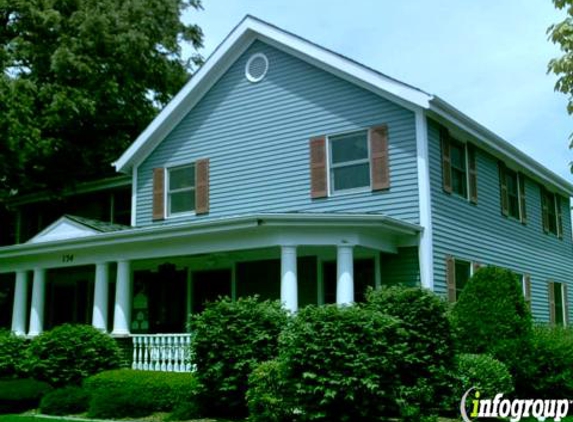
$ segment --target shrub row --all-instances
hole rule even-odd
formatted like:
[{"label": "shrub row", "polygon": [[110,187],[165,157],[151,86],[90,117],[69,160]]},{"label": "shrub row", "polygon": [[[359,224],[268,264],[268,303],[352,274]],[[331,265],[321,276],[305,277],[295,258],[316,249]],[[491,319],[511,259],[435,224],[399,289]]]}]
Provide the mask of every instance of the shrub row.
[{"label": "shrub row", "polygon": [[17,413],[32,409],[37,408],[42,397],[53,388],[47,383],[31,379],[11,379],[9,380],[0,380],[0,413]]}]

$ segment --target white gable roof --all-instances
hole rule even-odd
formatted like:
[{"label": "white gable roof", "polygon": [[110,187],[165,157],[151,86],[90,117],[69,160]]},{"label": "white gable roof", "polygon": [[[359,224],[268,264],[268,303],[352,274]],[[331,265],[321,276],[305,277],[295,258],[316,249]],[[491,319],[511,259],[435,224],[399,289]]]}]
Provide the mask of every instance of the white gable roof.
[{"label": "white gable roof", "polygon": [[36,243],[77,238],[91,236],[92,236],[101,232],[77,222],[65,216],[63,216],[28,241],[28,243]]},{"label": "white gable roof", "polygon": [[247,15],[231,32],[217,48],[203,65],[113,165],[120,172],[128,173],[140,164],[192,109],[243,52],[256,40],[260,40],[270,45],[377,94],[413,111],[424,110],[439,121],[459,127],[477,139],[482,147],[491,153],[503,159],[507,158],[526,169],[529,176],[534,177],[542,183],[551,185],[570,196],[573,196],[573,185],[509,143],[440,98],[392,78],[377,71],[252,16]]}]

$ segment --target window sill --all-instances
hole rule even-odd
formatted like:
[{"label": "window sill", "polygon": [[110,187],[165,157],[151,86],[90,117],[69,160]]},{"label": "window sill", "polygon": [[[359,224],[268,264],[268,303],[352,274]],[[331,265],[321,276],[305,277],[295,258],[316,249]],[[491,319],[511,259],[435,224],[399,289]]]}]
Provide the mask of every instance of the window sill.
[{"label": "window sill", "polygon": [[191,217],[196,216],[196,212],[194,211],[190,211],[188,212],[184,212],[167,215],[165,218],[165,220],[173,220],[187,217]]}]

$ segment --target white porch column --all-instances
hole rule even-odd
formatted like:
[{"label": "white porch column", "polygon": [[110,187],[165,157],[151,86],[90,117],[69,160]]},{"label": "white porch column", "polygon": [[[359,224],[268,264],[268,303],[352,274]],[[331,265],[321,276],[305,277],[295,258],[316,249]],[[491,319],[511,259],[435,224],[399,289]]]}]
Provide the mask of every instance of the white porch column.
[{"label": "white porch column", "polygon": [[96,328],[103,331],[107,331],[108,300],[109,280],[109,263],[97,263],[95,271],[94,300],[92,318],[92,325]]},{"label": "white porch column", "polygon": [[28,275],[27,271],[18,271],[16,274],[14,296],[13,302],[12,325],[12,332],[17,335],[26,335],[26,320],[28,288]]},{"label": "white porch column", "polygon": [[353,268],[353,246],[341,245],[337,247],[337,280],[336,301],[338,305],[348,305],[354,303],[354,291]]},{"label": "white porch column", "polygon": [[44,317],[45,297],[46,270],[41,268],[35,268],[33,275],[33,279],[32,302],[30,314],[30,321],[28,335],[33,336],[39,335],[43,330]]},{"label": "white porch column", "polygon": [[297,273],[297,261],[296,246],[281,246],[281,301],[284,305],[286,309],[292,312],[296,312],[298,309],[298,296]]},{"label": "white porch column", "polygon": [[116,289],[114,313],[114,322],[112,334],[117,335],[126,335],[130,334],[129,323],[130,325],[131,311],[131,266],[129,261],[119,261],[117,264],[117,272]]}]

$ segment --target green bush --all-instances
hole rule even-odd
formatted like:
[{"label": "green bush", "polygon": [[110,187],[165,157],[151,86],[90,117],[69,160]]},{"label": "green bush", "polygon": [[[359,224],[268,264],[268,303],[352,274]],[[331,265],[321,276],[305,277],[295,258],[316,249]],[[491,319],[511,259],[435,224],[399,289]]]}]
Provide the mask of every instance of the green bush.
[{"label": "green bush", "polygon": [[247,390],[248,376],[259,363],[276,357],[278,353],[278,338],[282,329],[287,323],[287,314],[278,301],[261,301],[256,297],[238,299],[234,302],[227,298],[208,304],[203,312],[192,319],[191,328],[194,333],[192,346],[197,370],[196,374],[201,387],[201,400],[206,406],[205,410],[209,416],[245,416],[247,412],[245,395]]},{"label": "green bush", "polygon": [[194,374],[184,373],[140,371],[124,369],[101,372],[85,380],[84,387],[91,397],[88,411],[89,417],[101,418],[141,417],[156,412],[170,412],[182,403],[193,400],[197,389],[197,383]]},{"label": "green bush", "polygon": [[469,389],[473,387],[480,392],[482,398],[492,398],[499,393],[509,394],[514,391],[513,379],[506,365],[491,356],[482,354],[461,354],[457,356],[457,361],[455,377],[455,384],[453,397],[454,403],[458,403],[464,393]]},{"label": "green bush", "polygon": [[0,378],[4,378],[16,376],[22,374],[22,363],[24,360],[24,355],[28,342],[25,338],[14,335],[13,333],[7,330],[0,330]]},{"label": "green bush", "polygon": [[300,411],[300,418],[304,421],[358,421],[379,420],[381,415],[397,415],[396,392],[401,382],[397,375],[398,363],[405,355],[405,333],[401,326],[401,322],[380,312],[359,306],[341,307],[334,305],[321,306],[310,306],[300,310],[281,336],[281,348],[280,359],[284,365],[285,381],[292,390],[292,398],[296,409]]},{"label": "green bush", "polygon": [[32,409],[37,408],[42,397],[52,389],[50,385],[44,382],[31,379],[13,379],[11,380],[0,380],[0,413],[18,413]]},{"label": "green bush", "polygon": [[506,364],[513,376],[517,379],[523,351],[528,350],[531,335],[532,323],[531,314],[525,302],[520,284],[516,275],[508,270],[492,267],[486,267],[481,269],[470,279],[462,292],[458,301],[452,309],[451,318],[460,351],[464,353],[481,354],[489,354]]},{"label": "green bush", "polygon": [[83,388],[76,386],[70,386],[48,392],[42,399],[40,403],[40,409],[41,413],[51,415],[66,415],[82,413],[87,411],[89,403],[89,394]]},{"label": "green bush", "polygon": [[[418,420],[424,415],[428,416],[439,412],[438,408],[451,394],[451,374],[455,364],[454,340],[450,323],[447,315],[448,309],[447,303],[440,297],[425,289],[402,286],[396,286],[369,291],[367,295],[367,306],[401,320],[406,331],[406,354],[400,361],[397,375],[401,379],[400,398],[402,406],[402,416]],[[423,411],[423,415],[417,412]]]},{"label": "green bush", "polygon": [[247,392],[247,400],[249,411],[249,421],[254,422],[289,422],[293,420],[294,410],[285,380],[283,364],[277,360],[271,360],[259,364],[253,371],[249,377],[249,388]]},{"label": "green bush", "polygon": [[543,399],[560,398],[569,398],[573,396],[573,331],[567,328],[540,326],[534,328],[531,339],[530,347],[520,353],[516,377],[516,389],[520,397],[531,397]]},{"label": "green bush", "polygon": [[31,375],[35,378],[46,381],[55,386],[62,386],[70,384],[80,384],[84,378],[102,371],[119,367],[120,361],[120,351],[115,341],[108,335],[91,326],[66,324],[43,333],[32,340],[26,354],[27,358],[26,365]]}]

